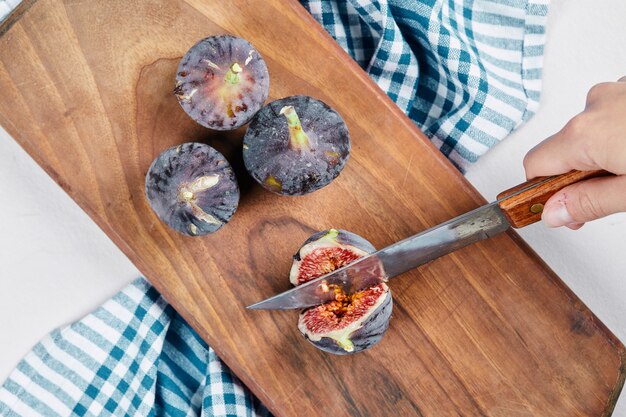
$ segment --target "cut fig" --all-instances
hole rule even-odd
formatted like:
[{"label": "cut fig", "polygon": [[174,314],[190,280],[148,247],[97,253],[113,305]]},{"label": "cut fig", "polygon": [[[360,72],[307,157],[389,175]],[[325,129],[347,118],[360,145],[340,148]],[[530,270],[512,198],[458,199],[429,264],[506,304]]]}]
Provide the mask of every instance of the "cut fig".
[{"label": "cut fig", "polygon": [[290,274],[290,282],[296,286],[304,283],[348,264],[359,258],[375,251],[375,247],[368,241],[360,236],[345,230],[331,229],[316,233],[307,239],[295,255]]},{"label": "cut fig", "polygon": [[147,199],[152,209],[161,220],[176,231],[191,236],[205,235],[216,231],[229,221],[237,208],[239,200],[239,189],[234,172],[223,155],[208,145],[199,143],[186,143],[166,149],[152,163],[147,173],[145,188]]},{"label": "cut fig", "polygon": [[338,113],[323,102],[307,96],[293,96],[274,101],[262,108],[252,120],[244,137],[243,157],[246,168],[253,178],[266,189],[281,195],[303,195],[317,190],[327,185],[340,174],[349,156],[350,148],[350,140],[346,124]]},{"label": "cut fig", "polygon": [[[371,347],[381,340],[388,327],[393,307],[391,292],[384,282],[347,296],[340,288],[328,288],[335,292],[335,300],[303,311],[299,317],[298,328],[308,341],[321,350],[336,354],[347,354],[359,352]],[[311,236],[296,253],[290,274],[290,281],[295,285],[299,285],[346,265],[359,258],[375,251],[373,245],[358,235],[342,230],[330,229]],[[384,272],[381,265],[380,273],[384,279]]]},{"label": "cut fig", "polygon": [[256,49],[244,39],[228,35],[207,37],[195,44],[181,59],[177,72],[175,94],[184,111],[194,120],[205,127],[217,130],[231,130],[246,124],[258,111],[268,97],[269,89],[269,76],[266,64]]},{"label": "cut fig", "polygon": [[388,327],[392,311],[392,299],[390,290],[386,284],[382,283],[351,295],[339,294],[336,300],[304,311],[299,316],[298,327],[301,333],[315,346],[324,351],[336,354],[345,354],[356,353],[370,348],[381,340]]}]

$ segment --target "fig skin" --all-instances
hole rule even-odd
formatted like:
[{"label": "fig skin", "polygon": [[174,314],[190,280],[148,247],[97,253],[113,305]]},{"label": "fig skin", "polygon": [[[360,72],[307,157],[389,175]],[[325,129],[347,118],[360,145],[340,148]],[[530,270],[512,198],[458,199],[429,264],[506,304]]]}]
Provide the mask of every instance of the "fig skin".
[{"label": "fig skin", "polygon": [[372,253],[376,251],[376,249],[369,241],[354,233],[341,229],[329,229],[315,233],[310,236],[301,246],[294,258],[298,257],[303,247],[328,235],[330,233],[334,235],[336,230],[336,237],[332,237],[338,244],[356,247],[356,248],[368,253]]},{"label": "fig skin", "polygon": [[244,39],[228,35],[220,35],[204,38],[190,48],[180,61],[176,76],[176,87],[174,92],[183,110],[196,122],[208,128],[216,130],[233,130],[249,122],[262,106],[269,94],[269,76],[266,64],[257,50]]},{"label": "fig skin", "polygon": [[260,110],[252,120],[244,137],[243,154],[244,163],[251,176],[265,188],[277,194],[295,196],[313,192],[331,183],[342,171],[349,157],[350,149],[350,138],[346,124],[338,113],[323,102],[308,96],[292,96],[271,102]]},{"label": "fig skin", "polygon": [[[298,327],[301,333],[311,344],[324,351],[335,354],[342,355],[356,353],[370,348],[380,341],[388,328],[393,308],[392,293],[385,283],[380,283],[382,294],[363,316],[339,329],[332,330],[324,333],[315,333],[308,328],[305,322],[306,312],[313,312],[317,309],[325,310],[333,302],[301,311],[299,316]],[[355,259],[375,251],[374,246],[362,237],[345,230],[329,229],[315,234],[306,240],[294,256],[290,279],[293,284],[297,286],[333,270],[321,270],[304,280],[298,274],[305,258],[321,248],[350,249],[356,255]],[[319,260],[319,265],[325,265],[325,260]],[[331,336],[330,332],[338,333]],[[384,273],[381,264],[381,273]]]},{"label": "fig skin", "polygon": [[237,208],[240,194],[234,172],[223,155],[208,145],[199,143],[186,143],[166,149],[153,161],[146,175],[145,192],[151,208],[161,220],[176,231],[189,236],[199,236],[215,232],[230,220]]}]

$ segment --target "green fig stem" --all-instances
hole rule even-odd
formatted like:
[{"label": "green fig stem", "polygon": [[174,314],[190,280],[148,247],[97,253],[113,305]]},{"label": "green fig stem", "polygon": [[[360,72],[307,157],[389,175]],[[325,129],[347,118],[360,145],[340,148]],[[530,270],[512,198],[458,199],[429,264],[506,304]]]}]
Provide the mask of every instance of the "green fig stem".
[{"label": "green fig stem", "polygon": [[353,352],[354,350],[354,345],[352,341],[346,336],[342,337],[344,338],[336,339],[337,344],[343,349],[347,352]]},{"label": "green fig stem", "polygon": [[340,232],[336,229],[329,229],[325,236],[324,237],[334,240],[338,237],[339,233]]},{"label": "green fig stem", "polygon": [[242,70],[241,66],[236,62],[234,62],[230,67],[228,71],[225,76],[225,81],[226,81],[232,84],[236,84],[239,83],[240,79],[240,74]]},{"label": "green fig stem", "polygon": [[336,245],[337,243],[337,238],[339,234],[338,230],[334,229],[329,229],[329,231],[319,239],[318,238],[318,242],[327,242],[332,245]]},{"label": "green fig stem", "polygon": [[310,143],[307,134],[303,131],[300,120],[293,106],[285,106],[280,110],[280,114],[285,116],[288,124],[290,137],[289,142],[290,148],[297,150],[310,149]]}]

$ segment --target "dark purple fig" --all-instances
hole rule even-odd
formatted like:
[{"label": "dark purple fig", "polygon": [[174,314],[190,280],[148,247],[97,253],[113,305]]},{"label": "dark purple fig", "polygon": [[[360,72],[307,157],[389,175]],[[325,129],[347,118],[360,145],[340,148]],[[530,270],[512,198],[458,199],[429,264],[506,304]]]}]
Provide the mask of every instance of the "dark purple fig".
[{"label": "dark purple fig", "polygon": [[217,130],[231,130],[246,124],[258,111],[268,97],[269,89],[269,76],[266,64],[256,49],[244,39],[228,35],[207,37],[195,44],[184,56],[180,62],[177,72],[175,94],[184,111],[194,120],[205,127]]},{"label": "dark purple fig", "polygon": [[179,232],[191,236],[199,236],[214,232],[229,221],[237,208],[239,200],[239,190],[235,175],[230,165],[223,155],[208,145],[199,143],[187,143],[164,150],[154,161],[147,172],[145,190],[149,204],[160,219],[169,226]]},{"label": "dark purple fig", "polygon": [[243,157],[246,168],[253,178],[268,190],[284,195],[303,195],[317,190],[327,185],[340,174],[349,156],[350,148],[350,140],[347,127],[340,115],[323,102],[307,96],[293,96],[274,101],[262,108],[252,120],[244,137]]},{"label": "dark purple fig", "polygon": [[[335,293],[335,300],[303,311],[299,316],[298,327],[307,340],[319,349],[336,354],[346,354],[360,352],[373,346],[381,340],[388,327],[393,307],[391,292],[384,282],[361,291],[348,295],[338,288],[327,288]],[[299,285],[346,265],[359,258],[375,251],[371,243],[357,235],[343,230],[330,229],[316,234],[307,240],[295,255],[290,275],[291,282],[295,285]],[[381,277],[384,278],[384,272],[381,265],[380,270]]]}]

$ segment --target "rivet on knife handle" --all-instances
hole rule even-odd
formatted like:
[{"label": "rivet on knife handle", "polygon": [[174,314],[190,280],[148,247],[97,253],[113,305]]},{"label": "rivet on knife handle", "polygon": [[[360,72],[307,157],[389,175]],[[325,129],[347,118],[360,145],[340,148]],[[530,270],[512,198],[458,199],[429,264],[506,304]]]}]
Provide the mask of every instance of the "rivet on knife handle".
[{"label": "rivet on knife handle", "polygon": [[610,175],[613,175],[608,172],[603,170],[591,171],[578,171],[574,170],[564,174],[552,177],[539,177],[519,185],[503,192],[498,195],[499,205],[512,227],[517,228],[523,227],[536,222],[540,220],[543,207],[549,198],[560,190],[574,183],[592,178]]}]

